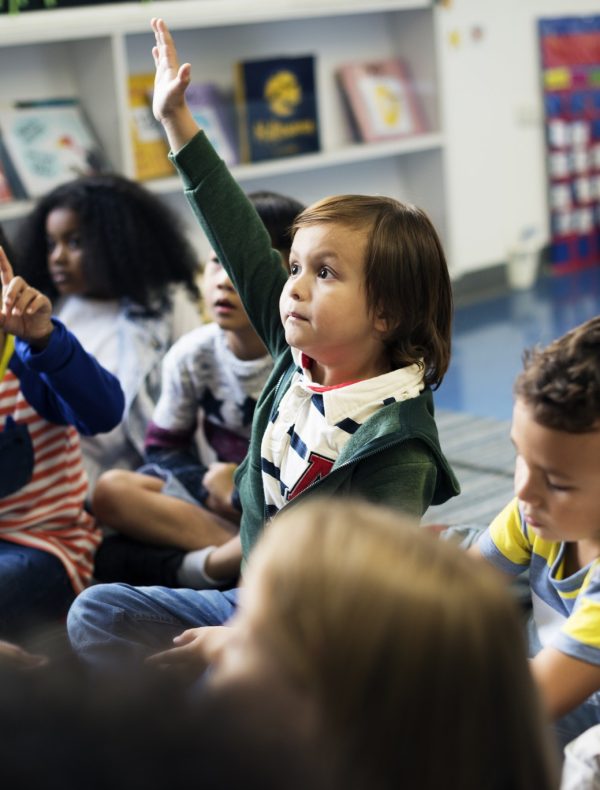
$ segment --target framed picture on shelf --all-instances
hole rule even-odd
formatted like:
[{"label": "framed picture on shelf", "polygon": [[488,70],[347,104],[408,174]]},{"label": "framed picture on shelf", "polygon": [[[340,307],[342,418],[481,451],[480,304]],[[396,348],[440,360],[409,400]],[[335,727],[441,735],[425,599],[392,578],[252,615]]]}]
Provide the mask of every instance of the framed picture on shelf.
[{"label": "framed picture on shelf", "polygon": [[360,141],[369,142],[399,138],[420,133],[426,130],[424,114],[416,93],[413,79],[405,62],[400,58],[392,58],[383,60],[345,63],[338,68],[336,74],[349,114],[355,137]]}]

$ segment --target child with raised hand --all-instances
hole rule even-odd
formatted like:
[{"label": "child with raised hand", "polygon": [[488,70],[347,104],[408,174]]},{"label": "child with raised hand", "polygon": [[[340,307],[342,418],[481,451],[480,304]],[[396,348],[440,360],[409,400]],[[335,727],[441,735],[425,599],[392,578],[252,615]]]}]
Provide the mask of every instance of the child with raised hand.
[{"label": "child with raised hand", "polygon": [[[99,581],[120,581],[135,584],[164,584],[168,586],[207,586],[206,579],[198,568],[204,554],[185,554],[220,544],[237,532],[240,513],[231,503],[233,471],[247,454],[252,417],[256,403],[274,363],[249,321],[237,293],[215,253],[211,252],[205,265],[202,289],[205,312],[213,321],[189,332],[173,345],[163,360],[161,395],[146,433],[146,464],[136,472],[113,470],[101,475],[95,490],[91,508],[101,523],[122,533],[106,537],[96,555],[95,578]],[[286,267],[289,254],[292,222],[304,207],[298,201],[272,191],[251,192],[249,198],[269,233],[273,248],[279,251]],[[218,477],[220,495],[215,503],[215,481]]]},{"label": "child with raised hand", "polygon": [[533,607],[530,638],[531,668],[562,745],[600,721],[600,505],[598,490],[600,471],[600,318],[593,318],[542,349],[534,349],[525,355],[524,369],[515,382],[515,401],[511,434],[517,453],[515,472],[515,497],[468,551],[486,560],[511,578],[528,570]]},{"label": "child with raised hand", "polygon": [[328,768],[326,787],[362,790],[459,788],[463,790],[526,790],[556,787],[546,722],[527,664],[526,647],[518,609],[502,584],[480,564],[471,562],[462,550],[439,541],[393,511],[361,501],[331,502],[315,500],[281,512],[268,526],[249,559],[238,611],[227,628],[196,628],[183,634],[176,648],[151,658],[151,663],[185,671],[202,661],[212,664],[206,679],[206,690],[254,688],[256,699],[273,698],[284,701],[291,715],[278,726],[283,733],[295,726],[309,743],[318,744],[323,767]]},{"label": "child with raised hand", "polygon": [[4,249],[0,246],[0,275],[2,286],[2,304],[0,318],[0,638],[18,636],[35,627],[64,618],[72,599],[90,582],[94,552],[100,540],[100,533],[84,506],[88,485],[83,467],[78,432],[85,435],[111,430],[121,419],[125,402],[119,382],[89,355],[59,321],[51,317],[52,306],[48,298],[20,277],[15,277]]},{"label": "child with raised hand", "polygon": [[[442,502],[458,492],[458,485],[439,447],[430,387],[440,384],[449,362],[452,307],[451,288],[445,256],[435,230],[423,211],[390,198],[350,195],[326,198],[303,211],[294,224],[288,277],[282,268],[279,254],[271,250],[269,237],[252,206],[193,119],[184,99],[191,72],[189,64],[179,67],[174,43],[163,21],[154,18],[156,75],[153,112],[165,129],[191,205],[243,303],[250,320],[274,360],[274,370],[263,391],[254,414],[249,452],[235,474],[242,510],[240,533],[242,552],[246,558],[268,518],[314,494],[363,497],[420,516],[432,502]],[[69,616],[72,643],[93,661],[95,652],[110,651],[112,641],[142,650],[174,636],[180,626],[223,623],[235,610],[236,592],[147,589],[143,592],[110,584],[81,596]],[[220,579],[220,547],[213,552],[206,572],[212,579]],[[118,617],[119,635],[111,639],[115,611],[129,613]],[[143,607],[145,628],[139,630],[138,606]],[[150,633],[156,625],[163,637]]]},{"label": "child with raised hand", "polygon": [[165,353],[180,336],[201,323],[196,278],[199,267],[197,254],[188,240],[179,219],[159,197],[134,181],[115,174],[104,174],[78,178],[61,185],[39,199],[20,227],[15,242],[17,273],[52,300],[56,316],[73,332],[86,350],[119,379],[125,393],[126,407],[122,422],[111,433],[98,437],[86,437],[82,443],[85,465],[92,492],[99,474],[111,468],[135,469],[142,463],[145,431],[160,393],[161,364]]}]

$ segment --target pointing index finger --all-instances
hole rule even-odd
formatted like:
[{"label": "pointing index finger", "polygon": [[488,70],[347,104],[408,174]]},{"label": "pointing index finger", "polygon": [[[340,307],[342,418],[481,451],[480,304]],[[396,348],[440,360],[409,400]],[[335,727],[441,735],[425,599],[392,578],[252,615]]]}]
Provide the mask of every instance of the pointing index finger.
[{"label": "pointing index finger", "polygon": [[4,289],[10,283],[14,276],[12,267],[9,261],[3,248],[0,245],[0,281]]}]

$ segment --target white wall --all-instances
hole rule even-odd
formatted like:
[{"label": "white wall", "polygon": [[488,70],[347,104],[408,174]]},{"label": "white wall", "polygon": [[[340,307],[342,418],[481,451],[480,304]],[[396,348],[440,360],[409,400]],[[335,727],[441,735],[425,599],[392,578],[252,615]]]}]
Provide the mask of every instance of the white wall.
[{"label": "white wall", "polygon": [[443,120],[446,132],[446,180],[450,259],[454,277],[505,260],[508,247],[513,244],[523,227],[534,226],[548,236],[543,115],[537,25],[537,18],[600,13],[599,2],[575,0],[450,0],[440,8],[438,16],[438,63],[441,89]]}]

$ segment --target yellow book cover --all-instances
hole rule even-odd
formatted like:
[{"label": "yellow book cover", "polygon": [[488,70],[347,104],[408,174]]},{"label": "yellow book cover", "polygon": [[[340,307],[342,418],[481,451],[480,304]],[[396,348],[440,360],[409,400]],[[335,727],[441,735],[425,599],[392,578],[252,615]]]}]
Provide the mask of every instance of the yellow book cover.
[{"label": "yellow book cover", "polygon": [[141,181],[172,176],[175,170],[168,159],[169,147],[160,125],[153,116],[151,102],[151,98],[154,82],[154,72],[129,75],[129,96],[130,128],[134,157],[136,178]]}]

